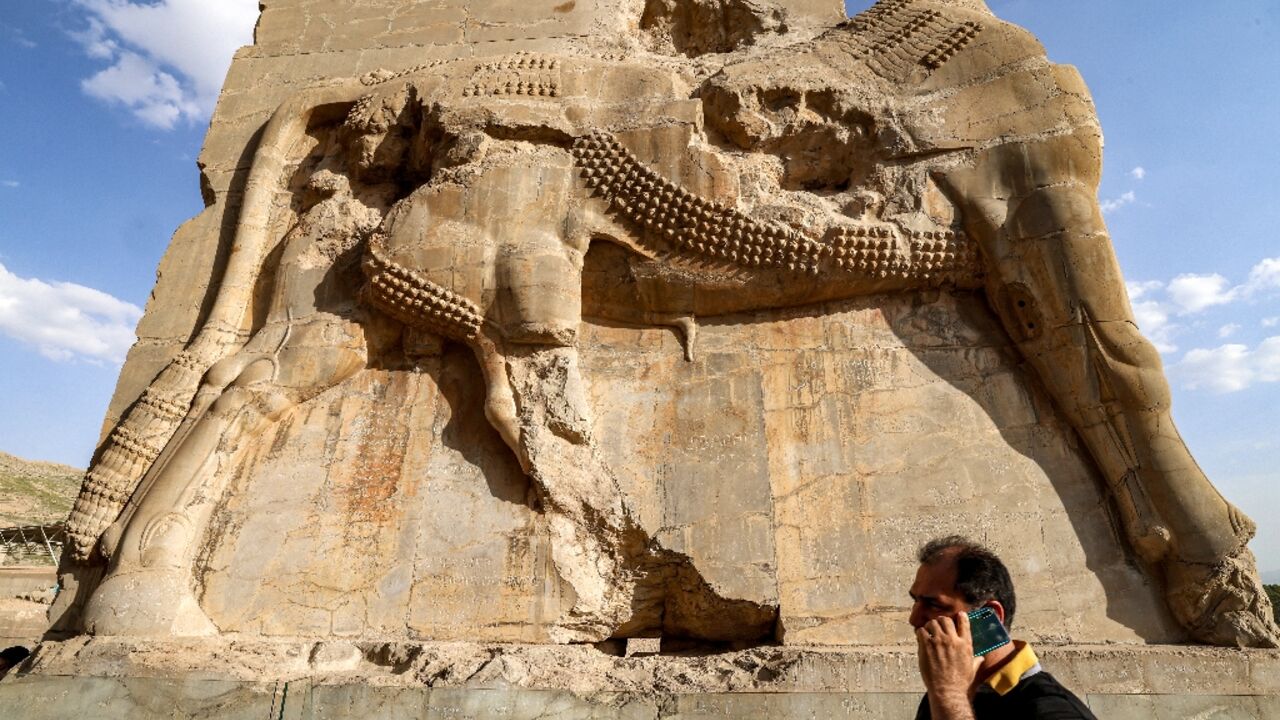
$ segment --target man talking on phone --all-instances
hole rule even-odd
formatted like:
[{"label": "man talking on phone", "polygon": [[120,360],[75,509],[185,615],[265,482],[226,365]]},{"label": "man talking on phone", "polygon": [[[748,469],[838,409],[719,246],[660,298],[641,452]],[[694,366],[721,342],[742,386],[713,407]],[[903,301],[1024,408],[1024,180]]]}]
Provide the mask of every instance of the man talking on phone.
[{"label": "man talking on phone", "polygon": [[983,720],[999,718],[1070,720],[1096,720],[1094,714],[1072,693],[1042,669],[1031,647],[1023,641],[1010,640],[1005,629],[1012,625],[1016,602],[1012,582],[1004,564],[988,549],[959,535],[930,541],[918,552],[920,566],[910,592],[913,604],[909,622],[915,628],[921,674],[927,690],[916,716],[917,720]]}]

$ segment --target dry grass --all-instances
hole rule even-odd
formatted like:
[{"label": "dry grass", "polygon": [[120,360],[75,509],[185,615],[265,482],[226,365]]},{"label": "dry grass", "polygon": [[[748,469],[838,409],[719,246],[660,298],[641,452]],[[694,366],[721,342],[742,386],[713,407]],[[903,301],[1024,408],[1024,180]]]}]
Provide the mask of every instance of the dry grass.
[{"label": "dry grass", "polygon": [[72,467],[49,462],[29,461],[0,451],[0,526],[30,525],[54,523],[65,520],[80,486],[83,471]]}]

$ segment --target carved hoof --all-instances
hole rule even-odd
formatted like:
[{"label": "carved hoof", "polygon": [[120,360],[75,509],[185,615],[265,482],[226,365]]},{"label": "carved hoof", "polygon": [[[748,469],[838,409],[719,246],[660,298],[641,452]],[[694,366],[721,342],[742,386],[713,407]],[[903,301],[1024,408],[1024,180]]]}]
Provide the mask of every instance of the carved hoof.
[{"label": "carved hoof", "polygon": [[1275,622],[1271,604],[1259,581],[1252,553],[1247,549],[1243,549],[1217,564],[1184,563],[1171,560],[1167,566],[1167,598],[1171,609],[1181,624],[1199,641],[1212,645],[1241,647],[1280,648],[1280,629]]},{"label": "carved hoof", "polygon": [[204,613],[191,591],[186,573],[165,569],[138,571],[108,576],[96,590],[88,602],[84,612],[84,628],[89,634],[105,636],[149,637],[153,638],[207,636],[218,634],[217,629]]}]

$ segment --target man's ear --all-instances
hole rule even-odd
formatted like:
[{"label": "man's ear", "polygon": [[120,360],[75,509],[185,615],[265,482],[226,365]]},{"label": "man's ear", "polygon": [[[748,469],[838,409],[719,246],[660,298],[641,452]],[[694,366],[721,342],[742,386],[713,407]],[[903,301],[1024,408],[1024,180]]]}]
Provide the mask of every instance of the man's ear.
[{"label": "man's ear", "polygon": [[992,608],[992,609],[1003,626],[1005,623],[1005,610],[1002,604],[997,600],[989,600],[982,606]]}]

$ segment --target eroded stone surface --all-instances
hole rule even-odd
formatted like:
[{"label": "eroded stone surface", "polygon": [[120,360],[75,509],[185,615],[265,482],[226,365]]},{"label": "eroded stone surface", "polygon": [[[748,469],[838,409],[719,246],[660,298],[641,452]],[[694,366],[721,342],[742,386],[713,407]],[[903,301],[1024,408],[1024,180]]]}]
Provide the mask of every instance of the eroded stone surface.
[{"label": "eroded stone surface", "polygon": [[[743,333],[725,325],[701,328],[698,360],[687,363],[672,332],[586,325],[584,367],[602,436],[635,438],[603,448],[647,527],[655,527],[671,548],[692,554],[704,577],[729,596],[782,605],[786,641],[803,644],[875,644],[903,639],[907,606],[898,578],[911,576],[915,535],[1000,527],[1007,517],[1018,518],[1019,538],[984,537],[1011,559],[1023,593],[1019,629],[1026,637],[1059,641],[1170,641],[1180,636],[1163,614],[1149,582],[1111,544],[1085,540],[1110,537],[1110,523],[1094,476],[1063,435],[1045,398],[1026,392],[1003,344],[983,347],[976,328],[967,328],[973,348],[936,347],[916,328],[930,316],[981,315],[974,297],[947,296],[919,308],[875,300],[839,305],[808,321],[785,314],[754,319]],[[564,592],[549,569],[548,531],[526,504],[531,486],[481,413],[483,389],[470,356],[453,351],[405,371],[373,373],[296,411],[276,426],[262,453],[247,457],[219,519],[204,578],[204,602],[222,631],[245,633],[537,641],[560,609]],[[809,324],[824,347],[791,350],[796,323]],[[689,377],[688,389],[676,392],[652,386],[652,377]],[[758,457],[744,450],[768,434],[786,443]],[[925,403],[954,419],[948,428],[920,415]],[[994,493],[985,481],[997,469],[1003,479]]]},{"label": "eroded stone surface", "polygon": [[271,683],[141,678],[33,677],[0,682],[0,710],[10,716],[38,720],[57,720],[69,717],[92,717],[107,720],[143,720],[216,718],[220,720],[258,720],[271,716],[276,704],[276,685]]},{"label": "eroded stone surface", "polygon": [[[922,693],[913,647],[896,646],[832,649],[774,647],[712,654],[611,655],[593,647],[506,644],[299,642],[223,638],[171,641],[85,638],[44,644],[18,674],[0,683],[0,710],[21,708],[23,717],[219,717],[342,718],[350,717],[533,718],[836,717],[910,717]],[[1103,717],[1127,718],[1214,716],[1263,720],[1274,713],[1280,659],[1273,652],[1161,646],[1037,647],[1043,664]]]},{"label": "eroded stone surface", "polygon": [[[562,692],[519,690],[447,690],[358,685],[313,685],[306,683],[280,683],[274,686],[239,683],[178,682],[160,679],[104,680],[92,678],[44,678],[0,684],[0,710],[21,711],[26,719],[41,720],[88,714],[106,719],[125,718],[132,720],[207,718],[229,719],[275,717],[298,720],[376,717],[388,719],[476,720],[498,717],[514,720],[673,720],[712,717],[758,720],[786,717],[865,718],[911,716],[919,701],[919,694],[891,693],[697,694],[654,700],[607,693],[586,698]],[[1227,718],[1231,720],[1267,720],[1280,709],[1272,699],[1243,696],[1144,696],[1088,695],[1085,701],[1098,715],[1121,720],[1175,719],[1189,717]]]},{"label": "eroded stone surface", "polygon": [[[413,688],[490,689],[514,688],[570,692],[583,697],[612,693],[641,697],[735,693],[906,693],[918,696],[922,689],[914,647],[901,645],[834,648],[763,647],[707,654],[700,648],[691,653],[668,642],[660,654],[623,655],[620,647],[579,645],[380,642],[328,640],[318,642],[224,637],[220,638],[155,641],[114,638],[84,638],[43,644],[19,675],[31,677],[77,674],[105,678],[160,678],[187,677],[221,681],[300,682],[315,685],[365,685]],[[1272,697],[1280,694],[1280,660],[1274,652],[1179,646],[1058,646],[1043,643],[1035,648],[1045,667],[1076,693],[1116,696],[1165,695],[1255,696]]]},{"label": "eroded stone surface", "polygon": [[49,626],[48,614],[49,605],[55,594],[57,579],[55,569],[51,566],[46,567],[0,566],[0,645],[7,647],[14,645],[33,646]]}]

